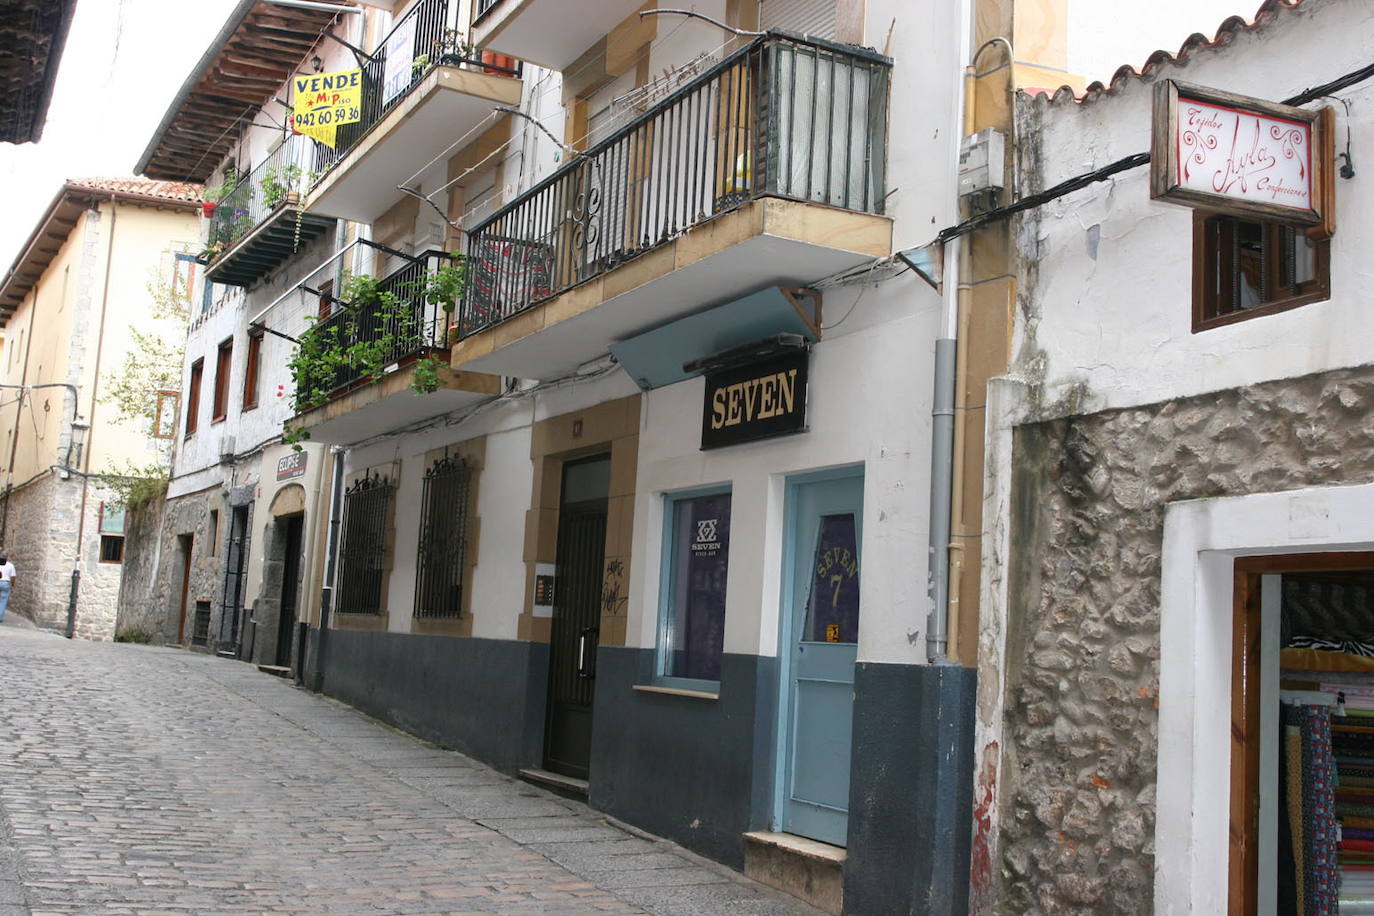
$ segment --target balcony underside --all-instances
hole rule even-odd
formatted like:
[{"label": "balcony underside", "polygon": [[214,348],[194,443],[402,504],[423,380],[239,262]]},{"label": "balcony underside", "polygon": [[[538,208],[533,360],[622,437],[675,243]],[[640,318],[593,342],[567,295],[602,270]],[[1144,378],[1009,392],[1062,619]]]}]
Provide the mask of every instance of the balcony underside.
[{"label": "balcony underside", "polygon": [[[371,224],[398,201],[397,185],[414,186],[416,174],[490,114],[494,107],[519,105],[523,82],[518,79],[447,66],[437,66],[351,148],[310,192],[305,208],[313,213]],[[435,167],[444,169],[442,161]]]},{"label": "balcony underside", "polygon": [[500,393],[500,381],[498,377],[472,372],[458,372],[439,367],[439,390],[425,394],[417,394],[411,387],[415,366],[411,364],[391,372],[375,383],[365,383],[334,398],[324,405],[297,416],[291,424],[307,431],[311,441],[329,444],[345,444],[358,442],[370,437],[475,405]]},{"label": "balcony underside", "polygon": [[336,223],[334,219],[300,211],[297,207],[284,203],[275,210],[261,223],[245,236],[237,241],[210,264],[206,273],[213,282],[242,287],[248,287],[293,257],[296,252],[327,232],[333,232]]},{"label": "balcony underside", "polygon": [[642,0],[499,0],[494,9],[473,26],[473,40],[481,47],[557,70],[564,70],[594,44],[642,6]]},{"label": "balcony underside", "polygon": [[802,286],[891,253],[891,220],[885,217],[788,200],[762,198],[700,224],[679,238],[453,345],[452,362],[454,368],[537,379],[557,378],[608,352],[610,344],[770,286]]}]

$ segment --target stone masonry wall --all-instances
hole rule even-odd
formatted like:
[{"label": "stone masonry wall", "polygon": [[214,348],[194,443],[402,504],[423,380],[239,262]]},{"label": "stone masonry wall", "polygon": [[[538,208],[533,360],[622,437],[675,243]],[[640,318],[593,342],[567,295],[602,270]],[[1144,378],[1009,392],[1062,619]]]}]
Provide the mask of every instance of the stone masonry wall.
[{"label": "stone masonry wall", "polygon": [[[144,639],[160,644],[176,643],[181,625],[180,620],[183,562],[182,537],[191,536],[191,571],[183,637],[188,643],[192,636],[195,603],[197,599],[210,600],[213,608],[219,604],[222,588],[220,556],[227,527],[226,512],[219,487],[167,500],[158,500],[131,516],[126,551],[126,574],[119,598],[118,632],[122,637]],[[220,509],[219,534],[213,536],[209,526],[211,509]]]},{"label": "stone masonry wall", "polygon": [[81,490],[79,479],[60,480],[55,474],[45,474],[10,494],[6,521],[5,548],[17,571],[16,582],[11,597],[11,608],[28,617],[44,628],[65,629],[76,538]]},{"label": "stone masonry wall", "polygon": [[1363,367],[1214,393],[1189,399],[1029,425],[1015,431],[1006,690],[1006,740],[1001,829],[1003,860],[999,912],[1063,914],[1147,913],[1152,912],[1161,557],[1164,511],[1174,501],[1374,481],[1374,367]]}]

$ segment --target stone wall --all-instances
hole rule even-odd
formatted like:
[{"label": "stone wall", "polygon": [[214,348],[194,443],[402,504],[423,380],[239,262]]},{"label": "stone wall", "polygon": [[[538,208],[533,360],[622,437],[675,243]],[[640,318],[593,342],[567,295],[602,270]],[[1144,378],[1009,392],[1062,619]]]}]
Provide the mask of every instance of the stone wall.
[{"label": "stone wall", "polygon": [[1007,913],[1147,913],[1152,912],[1161,557],[1165,506],[1174,501],[1374,481],[1374,368],[1368,366],[1218,392],[1194,398],[1027,425],[1014,432],[1013,490],[1001,834],[1003,867],[999,911]]},{"label": "stone wall", "polygon": [[[160,499],[130,516],[129,535],[126,544],[126,573],[119,597],[118,630],[120,637],[146,639],[158,644],[177,643],[179,631],[185,642],[191,641],[195,601],[208,600],[217,608],[222,592],[221,564],[228,512],[218,487],[164,501]],[[189,589],[184,629],[180,620],[185,540],[189,536],[191,545]],[[209,527],[211,509],[220,509],[219,532],[213,536]],[[212,616],[211,639],[216,635]]]}]

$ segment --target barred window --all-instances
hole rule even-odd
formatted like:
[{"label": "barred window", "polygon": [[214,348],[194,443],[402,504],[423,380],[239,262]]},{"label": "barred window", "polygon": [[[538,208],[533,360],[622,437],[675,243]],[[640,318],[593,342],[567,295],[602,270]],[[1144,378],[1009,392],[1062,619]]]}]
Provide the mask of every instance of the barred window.
[{"label": "barred window", "polygon": [[338,612],[352,614],[380,614],[383,609],[383,593],[387,556],[386,546],[395,487],[388,477],[378,473],[358,479],[345,490],[342,521],[342,541],[339,558]]},{"label": "barred window", "polygon": [[471,469],[467,462],[454,456],[447,456],[434,463],[424,475],[414,616],[418,618],[456,618],[461,616],[467,563],[467,538],[471,506]]}]

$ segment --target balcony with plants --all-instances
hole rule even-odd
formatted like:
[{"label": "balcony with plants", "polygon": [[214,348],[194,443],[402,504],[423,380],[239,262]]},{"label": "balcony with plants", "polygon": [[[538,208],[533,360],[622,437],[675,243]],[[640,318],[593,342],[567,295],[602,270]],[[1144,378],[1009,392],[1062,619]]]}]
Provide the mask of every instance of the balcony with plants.
[{"label": "balcony with plants", "polygon": [[472,30],[473,39],[483,47],[495,52],[526,60],[554,70],[567,70],[582,54],[643,7],[643,0],[599,0],[593,3],[573,3],[568,0],[475,0]]},{"label": "balcony with plants", "polygon": [[297,346],[289,364],[294,384],[293,404],[296,415],[288,425],[287,441],[302,439],[344,444],[457,409],[499,393],[499,378],[451,370],[448,353],[453,318],[465,281],[465,264],[460,256],[433,250],[413,256],[371,245],[406,263],[382,278],[364,273],[342,272],[338,278],[338,295],[322,295],[322,317],[312,317],[296,338]]},{"label": "balcony with plants", "polygon": [[460,4],[457,0],[418,0],[380,43],[364,66],[360,121],[337,126],[334,148],[319,144],[311,167],[319,176],[311,185],[306,208],[311,212],[370,224],[397,202],[397,187],[444,176],[448,152],[457,140],[476,131],[497,107],[519,105],[523,93],[519,62],[479,51],[454,24]]},{"label": "balcony with plants", "polygon": [[302,195],[312,176],[301,164],[310,157],[306,138],[292,135],[247,174],[233,175],[222,185],[204,191],[205,245],[200,257],[208,263],[207,276],[215,282],[246,288],[291,258],[305,245],[334,228],[335,219],[304,212],[300,205]]},{"label": "balcony with plants", "polygon": [[[558,377],[607,352],[615,343],[772,287],[795,288],[892,254],[892,222],[884,215],[888,93],[891,60],[870,50],[770,31],[657,101],[645,100],[640,114],[469,231],[466,241],[470,282],[459,312],[453,366],[529,378]],[[820,324],[818,311],[806,319],[814,329]]]}]

